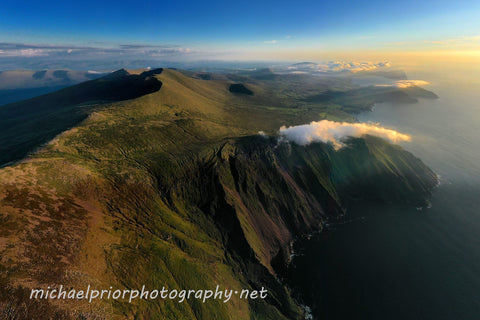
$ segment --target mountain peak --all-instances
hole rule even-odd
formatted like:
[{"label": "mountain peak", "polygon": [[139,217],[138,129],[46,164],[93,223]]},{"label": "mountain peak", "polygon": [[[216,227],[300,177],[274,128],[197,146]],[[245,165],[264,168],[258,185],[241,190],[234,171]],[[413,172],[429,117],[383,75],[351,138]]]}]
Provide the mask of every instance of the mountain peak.
[{"label": "mountain peak", "polygon": [[102,78],[107,79],[114,79],[121,78],[126,76],[131,75],[131,73],[125,69],[123,68],[109,74]]}]

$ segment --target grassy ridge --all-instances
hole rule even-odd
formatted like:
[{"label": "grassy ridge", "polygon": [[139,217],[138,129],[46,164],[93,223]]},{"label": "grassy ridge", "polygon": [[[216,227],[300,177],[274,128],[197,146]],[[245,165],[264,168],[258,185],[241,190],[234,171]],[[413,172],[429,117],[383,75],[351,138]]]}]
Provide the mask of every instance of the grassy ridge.
[{"label": "grassy ridge", "polygon": [[4,164],[24,157],[35,148],[50,140],[60,133],[74,126],[87,117],[90,112],[106,101],[120,101],[135,98],[159,90],[161,86],[161,82],[151,76],[157,73],[161,73],[161,69],[145,72],[139,75],[130,75],[126,70],[120,70],[100,79],[85,82],[75,86],[24,101],[2,106],[0,110],[0,164]]}]

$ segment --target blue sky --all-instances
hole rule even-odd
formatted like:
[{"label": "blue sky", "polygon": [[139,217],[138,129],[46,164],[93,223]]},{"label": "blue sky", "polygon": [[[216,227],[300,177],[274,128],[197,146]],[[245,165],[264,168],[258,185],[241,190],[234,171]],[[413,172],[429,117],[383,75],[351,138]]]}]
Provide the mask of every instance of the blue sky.
[{"label": "blue sky", "polygon": [[[282,1],[128,1],[47,1],[3,0],[0,11],[0,57],[17,53],[26,56],[34,56],[46,52],[43,46],[50,46],[50,53],[56,45],[62,50],[69,51],[66,47],[83,48],[85,54],[94,48],[117,48],[121,45],[143,45],[157,47],[157,51],[147,50],[140,51],[161,54],[188,55],[200,57],[216,56],[229,58],[256,57],[263,58],[273,54],[283,57],[302,59],[306,52],[345,51],[375,50],[380,51],[465,49],[474,50],[479,47],[480,36],[480,1],[397,1]],[[14,44],[31,44],[38,45],[29,51],[9,49]],[[138,54],[138,48],[129,47],[130,52]]]}]

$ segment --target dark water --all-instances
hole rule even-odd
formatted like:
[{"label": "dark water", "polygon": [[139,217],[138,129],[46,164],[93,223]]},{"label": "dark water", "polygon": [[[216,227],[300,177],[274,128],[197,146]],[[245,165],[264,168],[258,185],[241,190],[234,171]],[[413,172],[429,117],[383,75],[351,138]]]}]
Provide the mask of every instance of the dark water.
[{"label": "dark water", "polygon": [[442,182],[431,199],[432,208],[419,212],[414,208],[368,203],[362,203],[350,208],[344,221],[330,226],[327,232],[296,245],[301,255],[295,258],[289,274],[290,282],[303,296],[305,303],[311,307],[316,319],[480,319],[480,86],[452,82],[441,78],[424,78],[433,82],[430,89],[439,95],[441,99],[434,101],[426,100],[414,105],[377,105],[374,111],[360,116],[360,121],[373,121],[412,135],[413,142],[403,143],[404,147],[419,157],[440,175]]}]

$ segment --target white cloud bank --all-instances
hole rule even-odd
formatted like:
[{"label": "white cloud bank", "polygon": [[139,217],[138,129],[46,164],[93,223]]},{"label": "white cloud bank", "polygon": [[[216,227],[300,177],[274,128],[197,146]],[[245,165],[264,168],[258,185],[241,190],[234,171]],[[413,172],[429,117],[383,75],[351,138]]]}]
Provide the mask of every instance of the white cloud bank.
[{"label": "white cloud bank", "polygon": [[401,80],[396,82],[396,86],[400,88],[405,88],[415,86],[422,86],[430,84],[428,81],[420,80]]},{"label": "white cloud bank", "polygon": [[422,86],[431,84],[427,81],[421,80],[398,80],[400,81],[395,81],[395,83],[391,84],[378,84],[374,86],[387,87],[408,88],[410,87],[417,86]]},{"label": "white cloud bank", "polygon": [[336,149],[340,148],[344,146],[343,141],[348,137],[359,137],[367,134],[377,136],[388,140],[391,142],[396,143],[402,141],[410,141],[411,137],[393,130],[382,127],[375,124],[357,123],[338,122],[326,120],[322,120],[317,122],[314,121],[309,124],[288,127],[282,126],[279,131],[279,134],[287,139],[300,145],[306,145],[315,142],[331,142]]},{"label": "white cloud bank", "polygon": [[383,68],[390,68],[391,66],[390,62],[386,61],[380,62],[364,61],[366,62],[352,61],[329,61],[327,62],[318,64],[316,63],[299,63],[292,66],[288,67],[288,70],[294,70],[316,72],[339,72],[348,71],[354,73],[365,71],[371,71]]},{"label": "white cloud bank", "polygon": [[126,44],[115,46],[104,46],[100,45],[96,47],[90,46],[71,46],[61,45],[39,44],[18,43],[0,42],[0,58],[7,57],[30,57],[47,56],[53,58],[64,58],[74,56],[85,58],[89,58],[99,56],[110,55],[113,57],[121,57],[130,56],[138,58],[140,55],[144,58],[183,54],[189,54],[194,52],[190,48],[182,47],[175,45],[146,45]]}]

